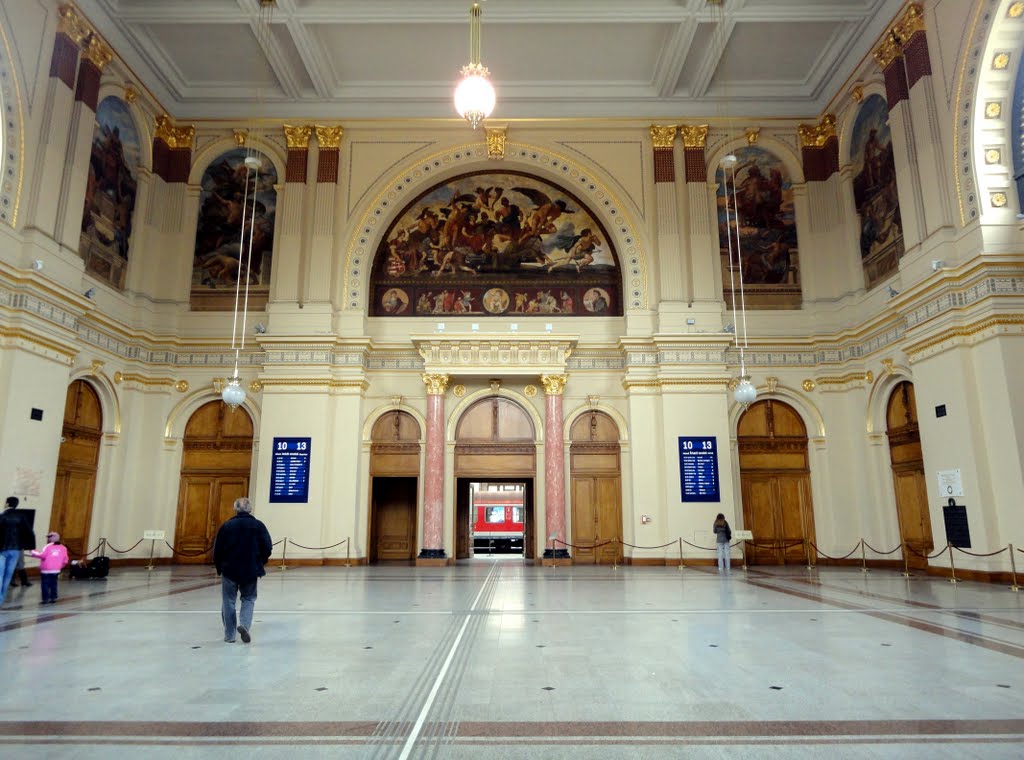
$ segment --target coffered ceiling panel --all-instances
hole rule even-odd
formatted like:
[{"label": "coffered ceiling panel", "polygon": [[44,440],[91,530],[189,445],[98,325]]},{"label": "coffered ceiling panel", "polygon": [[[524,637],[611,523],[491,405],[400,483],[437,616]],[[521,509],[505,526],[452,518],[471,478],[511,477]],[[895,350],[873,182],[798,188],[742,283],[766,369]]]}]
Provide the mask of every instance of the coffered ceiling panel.
[{"label": "coffered ceiling panel", "polygon": [[[483,63],[490,68],[500,98],[494,118],[596,116],[600,117],[689,118],[715,115],[725,100],[741,100],[748,116],[816,117],[904,6],[904,0],[727,0],[720,6],[699,0],[489,0],[483,3]],[[451,96],[458,71],[468,60],[470,0],[276,0],[270,33],[257,36],[260,0],[78,0],[80,9],[175,118],[243,118],[254,113],[285,118],[380,118],[453,117]]]}]

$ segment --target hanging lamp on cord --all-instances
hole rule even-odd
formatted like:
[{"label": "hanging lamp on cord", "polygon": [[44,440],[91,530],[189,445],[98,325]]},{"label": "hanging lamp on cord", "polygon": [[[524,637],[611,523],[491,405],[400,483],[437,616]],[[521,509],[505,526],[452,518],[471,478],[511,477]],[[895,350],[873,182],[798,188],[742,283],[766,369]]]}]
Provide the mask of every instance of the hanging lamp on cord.
[{"label": "hanging lamp on cord", "polygon": [[[745,300],[739,215],[737,194],[736,169],[739,158],[733,153],[729,153],[720,160],[725,201],[726,230],[733,315],[734,333],[740,360],[740,372],[738,382],[733,391],[734,400],[746,408],[757,398],[757,390],[746,371],[745,354],[749,346]],[[722,0],[707,0],[707,5],[712,7],[712,14],[716,22],[716,35],[719,39],[719,61],[724,60],[726,40],[725,35],[725,12]],[[723,77],[723,86],[726,90],[723,99],[723,117],[727,133],[730,125],[727,112],[728,106],[727,78]],[[739,283],[739,310],[737,313],[736,286],[737,278]],[[733,240],[733,227],[735,227],[735,246]],[[730,216],[730,198],[733,212]],[[730,195],[730,177],[732,188]]]},{"label": "hanging lamp on cord", "polygon": [[[246,393],[239,375],[240,355],[245,346],[252,254],[256,221],[256,196],[259,186],[261,159],[255,147],[257,117],[254,115],[246,134],[246,155],[244,159],[245,174],[242,207],[242,225],[239,242],[239,266],[237,272],[231,347],[234,353],[234,365],[232,374],[222,391],[222,400],[233,410],[246,401]],[[254,32],[260,50],[266,50],[269,39],[271,22],[276,0],[257,0],[259,4],[259,12]],[[263,102],[258,91],[257,104]]]},{"label": "hanging lamp on cord", "polygon": [[481,8],[479,3],[473,2],[470,12],[470,63],[462,68],[460,72],[461,79],[455,89],[454,98],[455,107],[460,116],[466,119],[474,129],[493,112],[496,102],[496,94],[493,86],[489,80],[490,72],[481,62]]}]

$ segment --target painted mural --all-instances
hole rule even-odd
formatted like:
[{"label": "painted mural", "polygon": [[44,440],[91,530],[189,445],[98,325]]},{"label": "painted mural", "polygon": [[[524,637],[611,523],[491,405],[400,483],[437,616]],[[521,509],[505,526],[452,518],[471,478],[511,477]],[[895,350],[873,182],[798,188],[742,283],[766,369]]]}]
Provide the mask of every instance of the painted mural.
[{"label": "painted mural", "polygon": [[140,139],[127,104],[119,98],[111,96],[104,99],[97,108],[91,151],[79,247],[79,253],[89,274],[117,289],[124,289],[129,255],[132,219],[137,193],[138,168],[140,161]]},{"label": "painted mural", "polygon": [[851,145],[855,205],[860,219],[860,248],[866,284],[870,290],[897,270],[898,262],[904,251],[904,245],[887,104],[883,97],[876,94],[866,98],[861,105],[854,124]]},{"label": "painted mural", "polygon": [[[248,280],[250,309],[262,309],[268,300],[274,235],[277,173],[273,164],[264,154],[254,153],[262,162],[257,174],[246,169],[244,161],[250,151],[240,148],[226,152],[211,162],[202,177],[199,216],[195,243],[190,303],[193,310],[230,310],[234,308],[234,295],[240,276],[244,276],[245,262],[250,257],[249,230],[253,229]],[[255,207],[252,204],[255,183]],[[242,245],[243,231],[245,240],[244,249]]]},{"label": "painted mural", "polygon": [[[723,170],[719,168],[716,179],[718,183],[717,201],[724,298],[729,308],[733,308],[733,295],[739,296],[739,272],[735,268],[735,247],[738,233],[745,301],[748,309],[787,309],[800,308],[802,300],[792,183],[787,170],[779,158],[761,147],[749,146],[736,150],[735,176],[730,170],[728,194],[723,183]],[[728,232],[733,236],[734,262],[730,268]]]},{"label": "painted mural", "polygon": [[378,249],[371,274],[373,301],[370,307],[371,316],[609,316],[622,314],[620,276],[617,258],[608,235],[593,214],[575,196],[539,178],[520,173],[491,171],[460,176],[431,188],[406,207],[388,229]]}]

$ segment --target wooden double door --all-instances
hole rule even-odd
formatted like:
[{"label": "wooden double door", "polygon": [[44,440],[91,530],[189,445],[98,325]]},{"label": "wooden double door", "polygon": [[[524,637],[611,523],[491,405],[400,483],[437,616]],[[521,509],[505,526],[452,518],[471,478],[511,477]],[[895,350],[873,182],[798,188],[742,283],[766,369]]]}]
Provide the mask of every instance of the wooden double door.
[{"label": "wooden double door", "polygon": [[920,570],[928,565],[927,556],[934,548],[925,482],[925,474],[913,384],[903,381],[892,391],[887,407],[887,434],[901,540],[907,553],[907,564]]},{"label": "wooden double door", "polygon": [[[102,411],[98,395],[88,383],[77,379],[67,389],[66,400],[49,529],[59,533],[72,558],[83,557],[92,547],[88,547],[102,433]],[[39,536],[41,526],[35,525],[38,545],[45,544],[45,534]]]},{"label": "wooden double door", "polygon": [[746,557],[749,564],[794,564],[807,562],[807,542],[814,542],[815,538],[806,429],[797,412],[785,403],[770,398],[753,404],[739,419],[738,432],[741,490],[743,506],[744,528],[753,532],[754,542],[745,544]]},{"label": "wooden double door", "polygon": [[249,495],[253,432],[252,420],[242,406],[233,410],[218,399],[205,404],[192,415],[185,429],[175,536],[176,561],[184,563],[208,563],[212,561],[212,544],[220,525],[235,514],[233,504],[237,498]]},{"label": "wooden double door", "polygon": [[371,486],[371,511],[372,519],[368,562],[373,563],[380,561],[414,561],[417,553],[417,501],[418,479],[414,477],[389,477],[373,476]]},{"label": "wooden double door", "polygon": [[572,515],[572,537],[570,551],[574,564],[614,564],[623,557],[622,538],[623,534],[620,451],[618,426],[606,413],[593,410],[579,416],[570,427],[570,492]]}]

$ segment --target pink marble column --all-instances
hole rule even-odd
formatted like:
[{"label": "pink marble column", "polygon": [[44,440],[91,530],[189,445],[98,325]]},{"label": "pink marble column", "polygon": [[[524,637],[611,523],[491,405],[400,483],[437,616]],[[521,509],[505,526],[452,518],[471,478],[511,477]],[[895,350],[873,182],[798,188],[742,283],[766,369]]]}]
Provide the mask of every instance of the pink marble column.
[{"label": "pink marble column", "polygon": [[443,536],[444,450],[444,414],[445,398],[449,377],[441,374],[424,374],[422,379],[427,388],[427,418],[422,543],[422,548],[418,559],[438,560],[446,558]]},{"label": "pink marble column", "polygon": [[563,423],[563,409],[562,394],[567,379],[566,375],[542,375],[541,380],[546,392],[545,451],[545,501],[546,523],[544,558],[569,558],[568,550],[563,545],[557,543],[553,550],[549,536],[556,535],[559,541],[565,541],[565,482],[564,477],[565,455],[562,437]]}]

